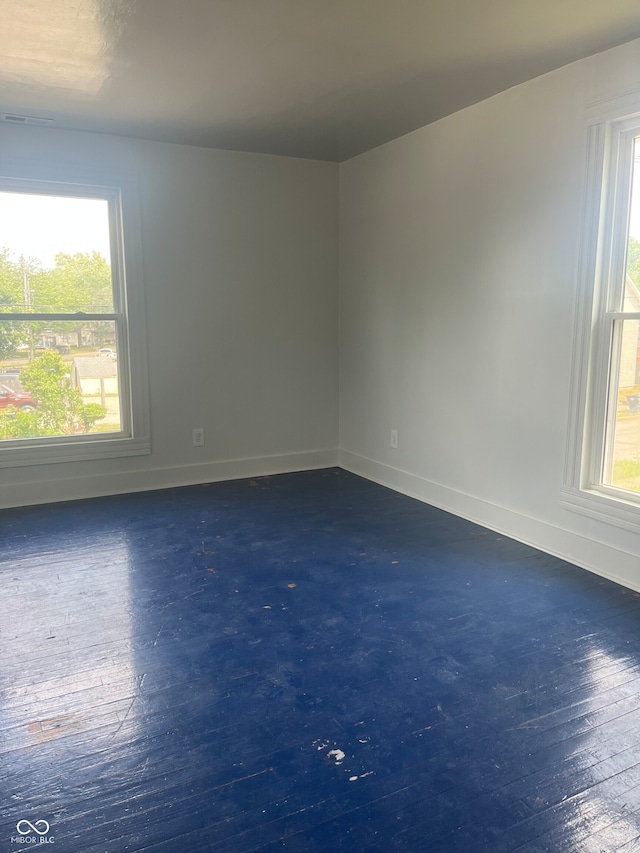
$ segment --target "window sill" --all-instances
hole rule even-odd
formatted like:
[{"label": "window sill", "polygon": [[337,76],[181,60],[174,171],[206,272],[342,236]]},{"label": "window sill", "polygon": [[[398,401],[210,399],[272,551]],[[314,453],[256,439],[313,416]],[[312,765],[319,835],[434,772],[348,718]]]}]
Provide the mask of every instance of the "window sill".
[{"label": "window sill", "polygon": [[148,455],[151,451],[149,438],[133,439],[129,437],[119,437],[103,438],[98,435],[76,440],[48,438],[45,444],[29,440],[5,441],[0,451],[0,468],[9,468],[48,464],[98,460],[139,455]]},{"label": "window sill", "polygon": [[611,494],[593,490],[583,490],[572,487],[562,487],[560,495],[560,504],[567,509],[607,524],[611,524],[637,534],[640,526],[640,503],[636,503],[633,499],[629,500],[624,497],[625,492]]}]

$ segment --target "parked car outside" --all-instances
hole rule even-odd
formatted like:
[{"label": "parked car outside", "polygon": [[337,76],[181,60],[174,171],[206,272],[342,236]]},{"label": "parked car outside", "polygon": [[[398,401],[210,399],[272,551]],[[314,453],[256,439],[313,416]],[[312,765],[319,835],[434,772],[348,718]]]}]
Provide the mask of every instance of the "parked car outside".
[{"label": "parked car outside", "polygon": [[24,412],[31,412],[35,411],[38,404],[27,391],[18,391],[14,390],[4,383],[0,383],[0,409],[13,407]]},{"label": "parked car outside", "polygon": [[98,350],[98,356],[105,357],[116,358],[116,351],[110,348],[104,347]]}]

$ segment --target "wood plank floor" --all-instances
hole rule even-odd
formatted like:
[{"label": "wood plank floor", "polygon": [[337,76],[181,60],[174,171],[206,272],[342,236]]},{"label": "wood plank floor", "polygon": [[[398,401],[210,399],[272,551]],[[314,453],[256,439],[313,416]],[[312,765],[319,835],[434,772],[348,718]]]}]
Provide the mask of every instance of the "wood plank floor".
[{"label": "wood plank floor", "polygon": [[336,469],[19,510],[0,512],[0,696],[0,852],[53,843],[57,853],[315,851],[428,851],[432,853],[629,853],[640,850],[640,596],[495,533]]}]

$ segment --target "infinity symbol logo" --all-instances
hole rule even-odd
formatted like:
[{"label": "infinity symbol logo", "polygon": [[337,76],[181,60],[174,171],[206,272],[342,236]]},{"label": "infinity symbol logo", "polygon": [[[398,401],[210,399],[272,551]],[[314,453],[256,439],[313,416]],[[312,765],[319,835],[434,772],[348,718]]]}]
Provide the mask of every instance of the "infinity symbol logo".
[{"label": "infinity symbol logo", "polygon": [[[29,821],[23,819],[18,822],[16,826],[17,832],[22,835],[26,835],[31,832],[35,832],[39,835],[45,835],[49,832],[50,826],[46,820],[38,820],[34,824]],[[22,828],[26,826],[26,829]]]}]

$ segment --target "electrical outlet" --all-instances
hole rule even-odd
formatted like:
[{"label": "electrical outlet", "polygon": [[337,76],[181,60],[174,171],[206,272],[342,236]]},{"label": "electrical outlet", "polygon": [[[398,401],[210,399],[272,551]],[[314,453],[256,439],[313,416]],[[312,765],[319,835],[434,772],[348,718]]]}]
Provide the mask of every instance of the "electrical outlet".
[{"label": "electrical outlet", "polygon": [[390,435],[390,440],[391,448],[396,449],[398,449],[398,431],[394,429],[392,429]]},{"label": "electrical outlet", "polygon": [[205,433],[204,428],[194,428],[192,431],[192,442],[194,447],[199,447],[204,446],[205,442]]}]

